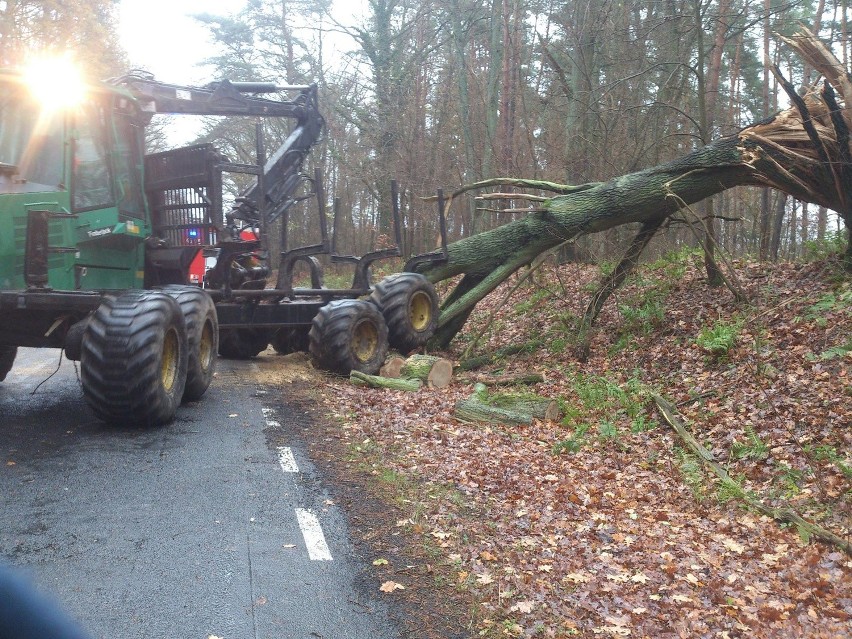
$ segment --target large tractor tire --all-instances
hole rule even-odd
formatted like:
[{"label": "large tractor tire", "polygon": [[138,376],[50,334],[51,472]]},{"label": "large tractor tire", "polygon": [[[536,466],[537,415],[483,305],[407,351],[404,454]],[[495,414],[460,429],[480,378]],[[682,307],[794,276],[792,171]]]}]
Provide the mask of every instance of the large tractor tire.
[{"label": "large tractor tire", "polygon": [[81,379],[85,399],[94,412],[104,421],[118,425],[130,424],[156,426],[172,421],[183,396],[186,380],[189,352],[184,316],[178,303],[166,293],[157,291],[129,291],[115,298],[105,298],[90,320],[83,338],[81,357]]},{"label": "large tractor tire", "polygon": [[437,327],[439,311],[439,303],[437,294],[432,284],[423,275],[407,272],[387,276],[376,285],[370,299],[381,309],[388,328],[390,346],[403,354],[407,354],[414,350],[423,346],[433,335]]},{"label": "large tractor tire", "polygon": [[262,329],[224,329],[220,331],[218,352],[223,358],[243,360],[252,358],[265,350],[269,343],[269,332]]},{"label": "large tractor tire", "polygon": [[17,351],[17,347],[13,346],[0,346],[0,382],[4,381],[13,366]]},{"label": "large tractor tire", "polygon": [[304,326],[297,327],[287,327],[279,329],[274,334],[270,343],[273,348],[278,354],[283,355],[299,352],[308,352],[310,340],[309,335],[310,327]]},{"label": "large tractor tire", "polygon": [[183,401],[196,401],[202,397],[211,383],[215,372],[216,358],[219,346],[219,336],[218,321],[215,306],[209,294],[195,286],[168,285],[161,289],[178,302],[183,314],[186,326],[189,351],[186,383],[183,395]]},{"label": "large tractor tire", "polygon": [[354,300],[337,300],[329,303],[321,308],[314,319],[309,333],[311,354],[318,367],[347,376],[353,369],[369,374],[375,374],[383,364],[388,350],[388,330],[381,313],[375,305],[369,302]]}]

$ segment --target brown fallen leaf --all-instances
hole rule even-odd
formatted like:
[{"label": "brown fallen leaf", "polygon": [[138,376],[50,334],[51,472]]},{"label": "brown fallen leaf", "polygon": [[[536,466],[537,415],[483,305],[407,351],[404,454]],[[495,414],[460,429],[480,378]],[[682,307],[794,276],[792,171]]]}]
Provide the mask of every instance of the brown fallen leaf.
[{"label": "brown fallen leaf", "polygon": [[379,590],[386,593],[392,593],[397,590],[403,590],[406,588],[403,585],[393,581],[386,581],[380,586]]}]

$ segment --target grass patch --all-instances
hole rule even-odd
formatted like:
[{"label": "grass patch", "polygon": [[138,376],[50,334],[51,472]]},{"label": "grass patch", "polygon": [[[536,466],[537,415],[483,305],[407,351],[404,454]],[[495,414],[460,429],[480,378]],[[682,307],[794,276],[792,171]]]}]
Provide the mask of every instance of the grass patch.
[{"label": "grass patch", "polygon": [[[557,442],[553,447],[553,453],[576,453],[586,444],[595,441],[603,443],[612,442],[618,439],[619,429],[628,429],[633,433],[644,432],[658,426],[657,422],[651,417],[646,408],[651,392],[636,374],[621,384],[603,377],[574,373],[573,389],[576,397],[559,398],[565,414],[561,424],[572,431],[570,436]],[[598,437],[592,438],[587,435],[594,428]]]},{"label": "grass patch", "polygon": [[827,231],[823,240],[810,241],[806,241],[804,247],[804,262],[813,262],[824,261],[830,258],[842,256],[845,251],[846,245],[846,241],[843,233],[834,231]]},{"label": "grass patch", "polygon": [[665,316],[665,306],[660,291],[653,290],[648,292],[643,298],[631,300],[618,306],[619,311],[623,319],[620,335],[629,334],[638,334],[649,335],[664,324]]},{"label": "grass patch", "polygon": [[689,488],[692,493],[694,498],[699,502],[703,502],[706,495],[706,480],[700,459],[693,454],[681,448],[676,448],[675,452],[678,467],[682,475],[684,482]]},{"label": "grass patch", "polygon": [[515,313],[520,315],[525,314],[536,308],[541,306],[544,301],[548,300],[551,296],[551,292],[545,289],[538,289],[528,300],[519,303],[514,306]]}]

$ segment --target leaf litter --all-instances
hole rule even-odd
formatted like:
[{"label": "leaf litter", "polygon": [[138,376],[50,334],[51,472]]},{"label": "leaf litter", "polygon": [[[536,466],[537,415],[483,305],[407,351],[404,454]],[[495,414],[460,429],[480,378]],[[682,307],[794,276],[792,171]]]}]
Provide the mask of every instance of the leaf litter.
[{"label": "leaf litter", "polygon": [[[482,339],[486,351],[536,339],[546,345],[533,354],[513,356],[483,371],[495,374],[541,372],[547,381],[532,390],[560,401],[566,408],[563,422],[511,426],[463,422],[452,417],[453,405],[473,391],[462,376],[450,388],[411,393],[328,384],[324,399],[342,423],[340,437],[367,482],[390,472],[404,516],[397,525],[411,541],[433,547],[435,569],[449,576],[444,586],[476,603],[469,624],[470,636],[847,637],[852,627],[852,562],[850,556],[740,506],[658,418],[649,399],[649,388],[672,400],[695,436],[745,489],[774,505],[789,504],[807,518],[847,539],[850,535],[852,388],[852,287],[825,263],[766,267],[738,263],[739,276],[749,290],[751,305],[740,305],[705,284],[699,258],[692,256],[677,264],[641,269],[601,313],[588,361],[579,364],[571,351],[572,320],[581,315],[598,272],[591,266],[566,265],[547,269],[500,309],[495,306],[506,295],[500,289],[482,302],[447,356],[457,359],[493,311],[496,328]],[[702,329],[728,326],[736,335],[723,356],[700,345]],[[664,317],[648,329],[629,314],[652,295]],[[677,278],[659,272],[677,268]]]}]

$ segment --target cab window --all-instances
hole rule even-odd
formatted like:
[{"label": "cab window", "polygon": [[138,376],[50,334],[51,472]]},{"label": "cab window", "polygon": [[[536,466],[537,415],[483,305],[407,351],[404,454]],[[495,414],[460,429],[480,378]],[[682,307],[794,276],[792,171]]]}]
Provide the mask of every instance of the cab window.
[{"label": "cab window", "polygon": [[122,109],[122,102],[125,98],[117,98],[118,102],[115,111],[115,151],[114,155],[118,204],[120,214],[139,219],[144,219],[144,204],[142,180],[143,165],[142,148],[143,133],[134,116],[126,107]]},{"label": "cab window", "polygon": [[76,211],[110,207],[115,203],[111,185],[111,178],[106,147],[107,122],[106,113],[103,105],[97,102],[89,102],[82,106],[78,115],[76,135],[74,141],[73,173],[72,178],[72,208]]}]

